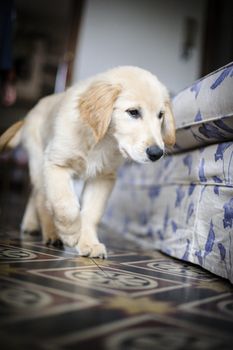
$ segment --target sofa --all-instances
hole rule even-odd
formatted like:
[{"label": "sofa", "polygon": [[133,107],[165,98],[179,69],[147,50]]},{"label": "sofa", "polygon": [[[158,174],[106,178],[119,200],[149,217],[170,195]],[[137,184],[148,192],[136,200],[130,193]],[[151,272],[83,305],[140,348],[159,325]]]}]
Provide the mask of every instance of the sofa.
[{"label": "sofa", "polygon": [[118,180],[109,201],[108,206],[102,221],[105,228],[132,240],[136,242],[146,249],[156,249],[171,256],[197,265],[219,276],[226,278],[233,283],[233,113],[233,62],[197,81],[173,98],[173,109],[176,122],[177,138],[176,145],[167,156],[157,162],[146,165],[127,163],[119,170]]}]

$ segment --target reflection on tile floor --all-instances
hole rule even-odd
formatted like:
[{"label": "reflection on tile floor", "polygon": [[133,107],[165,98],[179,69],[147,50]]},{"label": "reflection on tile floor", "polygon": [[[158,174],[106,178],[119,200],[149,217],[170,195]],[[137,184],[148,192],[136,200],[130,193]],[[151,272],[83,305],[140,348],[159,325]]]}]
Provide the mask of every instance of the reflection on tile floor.
[{"label": "reflection on tile floor", "polygon": [[121,242],[118,249],[115,239],[115,248],[110,251],[108,260],[81,258],[71,249],[58,249],[43,246],[39,238],[31,236],[20,239],[16,231],[5,233],[2,229],[0,237],[0,270],[1,274],[0,291],[0,333],[2,349],[24,349],[28,348],[39,349],[79,349],[82,345],[86,349],[136,350],[161,349],[231,349],[233,338],[233,290],[229,283],[194,266],[174,260],[157,252],[147,252],[139,251],[134,247],[123,251]]}]

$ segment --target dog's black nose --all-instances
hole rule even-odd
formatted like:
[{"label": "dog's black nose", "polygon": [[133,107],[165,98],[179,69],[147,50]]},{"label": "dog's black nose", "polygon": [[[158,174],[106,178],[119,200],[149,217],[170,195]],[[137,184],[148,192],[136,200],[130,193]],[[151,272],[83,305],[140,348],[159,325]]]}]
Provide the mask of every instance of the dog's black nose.
[{"label": "dog's black nose", "polygon": [[156,146],[151,146],[146,149],[146,154],[147,152],[148,157],[151,161],[155,161],[161,158],[162,157],[164,152],[163,151],[160,147]]}]

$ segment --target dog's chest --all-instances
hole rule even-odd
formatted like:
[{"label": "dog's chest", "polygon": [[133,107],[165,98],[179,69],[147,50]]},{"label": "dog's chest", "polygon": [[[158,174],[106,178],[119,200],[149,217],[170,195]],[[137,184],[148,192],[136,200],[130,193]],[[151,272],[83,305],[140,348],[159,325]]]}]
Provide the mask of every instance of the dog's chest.
[{"label": "dog's chest", "polygon": [[90,151],[87,157],[86,162],[85,174],[84,175],[85,178],[94,177],[102,173],[115,172],[119,164],[120,158],[119,152],[117,152],[115,148],[110,145],[108,146],[110,147],[102,147],[101,146],[97,147]]},{"label": "dog's chest", "polygon": [[97,174],[102,172],[108,163],[108,157],[102,152],[91,151],[89,155],[88,156],[86,165],[85,174],[84,176],[87,178],[91,177],[95,177]]}]

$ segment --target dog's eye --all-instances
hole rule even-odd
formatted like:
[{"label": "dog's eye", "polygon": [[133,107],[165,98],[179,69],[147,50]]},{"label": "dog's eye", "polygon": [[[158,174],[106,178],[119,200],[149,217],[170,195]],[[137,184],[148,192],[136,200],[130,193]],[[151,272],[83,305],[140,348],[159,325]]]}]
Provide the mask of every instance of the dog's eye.
[{"label": "dog's eye", "polygon": [[164,111],[160,111],[158,115],[158,119],[160,119],[161,120],[164,116]]},{"label": "dog's eye", "polygon": [[141,113],[139,109],[129,109],[126,111],[131,117],[136,119],[141,118]]}]

